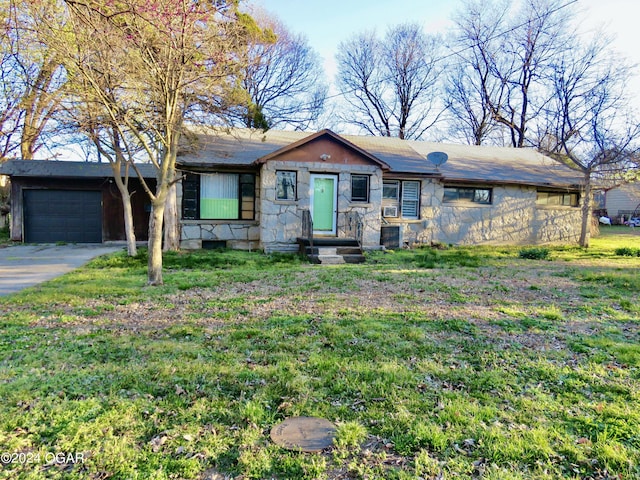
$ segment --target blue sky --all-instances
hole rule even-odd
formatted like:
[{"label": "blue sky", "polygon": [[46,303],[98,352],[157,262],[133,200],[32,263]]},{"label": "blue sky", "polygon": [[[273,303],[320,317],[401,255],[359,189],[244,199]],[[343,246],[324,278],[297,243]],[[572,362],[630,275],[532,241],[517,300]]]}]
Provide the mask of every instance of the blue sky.
[{"label": "blue sky", "polygon": [[[451,25],[451,17],[463,5],[461,0],[293,0],[254,0],[250,2],[256,4],[279,17],[294,33],[305,33],[312,47],[322,56],[327,74],[331,77],[335,71],[334,55],[340,42],[347,39],[355,33],[374,28],[381,33],[385,32],[388,26],[406,22],[417,22],[423,25],[426,31],[444,33]],[[593,33],[597,27],[603,27],[607,33],[614,34],[616,38],[612,46],[635,64],[640,64],[640,29],[637,24],[638,0],[578,0],[577,6],[584,11],[580,30],[586,34]],[[636,75],[629,83],[629,87],[635,92],[636,104],[640,111],[640,70],[636,70]]]},{"label": "blue sky", "polygon": [[340,42],[347,39],[355,33],[374,28],[381,33],[385,32],[388,26],[410,21],[422,24],[427,30],[443,32],[450,23],[450,17],[458,6],[459,1],[425,0],[370,1],[362,0],[309,0],[305,1],[295,0],[255,0],[254,3],[261,6],[278,17],[295,33],[304,33],[314,48],[323,58],[328,70],[333,70],[333,58]]}]

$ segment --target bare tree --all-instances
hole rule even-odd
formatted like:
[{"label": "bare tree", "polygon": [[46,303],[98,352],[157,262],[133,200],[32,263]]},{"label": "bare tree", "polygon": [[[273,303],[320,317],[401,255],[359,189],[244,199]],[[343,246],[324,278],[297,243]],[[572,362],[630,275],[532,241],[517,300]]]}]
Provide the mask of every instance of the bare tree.
[{"label": "bare tree", "polygon": [[[163,216],[172,188],[178,180],[175,165],[180,141],[186,130],[185,119],[197,119],[207,97],[218,99],[234,86],[238,65],[238,52],[243,50],[247,34],[257,30],[251,18],[238,12],[236,1],[196,2],[181,0],[158,0],[150,3],[142,0],[124,0],[116,3],[93,0],[66,0],[70,16],[68,26],[58,39],[57,47],[65,52],[64,59],[70,71],[83,78],[88,90],[75,93],[86,102],[98,102],[115,127],[126,134],[119,137],[120,142],[133,142],[131,151],[140,149],[137,159],[154,165],[157,172],[157,186],[153,191],[138,170],[138,176],[152,203],[149,232],[148,284],[155,285],[162,284],[162,260]],[[104,95],[103,72],[96,68],[96,51],[109,55],[111,73],[122,79],[122,84],[109,95]],[[177,230],[177,220],[175,225],[165,223],[165,229]],[[137,171],[137,161],[130,166]]]},{"label": "bare tree", "polygon": [[383,40],[378,39],[374,31],[362,33],[340,44],[337,56],[338,68],[337,81],[340,89],[349,107],[349,113],[343,115],[343,121],[356,126],[373,135],[394,136],[405,139],[418,139],[437,122],[442,112],[438,99],[439,77],[441,70],[438,61],[441,43],[438,38],[426,35],[418,24],[403,24],[390,29]]},{"label": "bare tree", "polygon": [[47,139],[59,133],[55,117],[62,94],[62,87],[67,79],[59,58],[42,38],[42,22],[60,16],[64,13],[56,1],[26,2],[15,0],[3,0],[0,5],[0,18],[3,28],[1,44],[0,85],[0,137],[1,158],[19,153],[23,160],[33,159],[35,154],[45,143]]},{"label": "bare tree", "polygon": [[493,76],[487,56],[488,52],[499,51],[499,39],[504,23],[505,5],[494,4],[488,5],[468,2],[458,21],[458,27],[452,36],[453,60],[445,72],[446,78],[445,95],[448,118],[448,130],[455,139],[463,138],[470,144],[480,145],[488,141],[493,143],[490,134],[498,128],[489,99],[497,96],[501,83]]},{"label": "bare tree", "polygon": [[[485,101],[482,85],[488,82],[488,72],[482,70],[480,64],[472,68],[463,64],[455,66],[448,71],[449,76],[445,88],[446,107],[449,120],[448,125],[449,135],[457,140],[463,138],[468,144],[482,145],[498,127],[493,121],[491,109]],[[479,77],[480,83],[476,81]]]},{"label": "bare tree", "polygon": [[[136,162],[136,157],[140,152],[135,136],[127,130],[126,123],[120,116],[123,110],[117,107],[117,91],[124,88],[121,77],[115,76],[111,68],[111,57],[108,51],[97,48],[93,52],[91,63],[87,62],[84,66],[85,75],[78,75],[70,79],[68,88],[72,103],[68,111],[75,128],[87,137],[100,159],[107,159],[112,169],[114,182],[119,191],[123,207],[123,217],[128,256],[136,256],[137,250],[133,213],[129,183],[131,174],[135,175],[132,165]],[[80,91],[80,95],[73,94]]]},{"label": "bare tree", "polygon": [[540,148],[583,173],[582,221],[579,245],[589,247],[592,204],[593,182],[595,178],[622,179],[630,168],[636,167],[639,149],[640,122],[627,108],[628,102],[625,96],[625,84],[630,73],[629,67],[606,48],[606,37],[601,37],[584,47],[574,46],[554,60],[552,73],[549,80],[553,88],[553,97],[546,111],[547,122]]},{"label": "bare tree", "polygon": [[519,148],[535,144],[529,137],[531,123],[535,122],[548,101],[550,92],[543,81],[553,58],[562,53],[568,46],[567,26],[571,15],[566,3],[559,0],[525,0],[519,11],[513,12],[505,2],[496,3],[491,0],[473,1],[465,3],[465,10],[457,19],[459,46],[465,46],[469,49],[465,54],[469,68],[474,71],[474,86],[480,89],[483,104],[491,113],[492,121],[506,128],[512,146]]},{"label": "bare tree", "polygon": [[11,56],[3,49],[0,60],[0,163],[14,155],[14,152],[19,151],[20,122],[23,115],[20,109],[21,90],[14,80],[12,62]]},{"label": "bare tree", "polygon": [[304,36],[291,33],[281,22],[262,11],[256,10],[252,14],[261,28],[273,34],[265,36],[261,31],[254,35],[247,48],[247,64],[244,69],[241,84],[245,97],[237,114],[239,122],[245,127],[266,129],[287,126],[302,130],[307,128],[316,121],[323,110],[327,94],[327,88],[319,59]]}]

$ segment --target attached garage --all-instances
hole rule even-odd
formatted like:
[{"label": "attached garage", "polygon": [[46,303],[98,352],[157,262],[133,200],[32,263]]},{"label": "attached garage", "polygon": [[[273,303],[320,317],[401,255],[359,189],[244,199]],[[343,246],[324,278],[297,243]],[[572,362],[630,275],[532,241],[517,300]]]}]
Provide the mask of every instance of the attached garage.
[{"label": "attached garage", "polygon": [[24,227],[24,241],[28,243],[54,243],[59,241],[74,243],[101,243],[103,239],[102,232],[102,192],[91,190],[49,190],[27,189],[23,191]]}]

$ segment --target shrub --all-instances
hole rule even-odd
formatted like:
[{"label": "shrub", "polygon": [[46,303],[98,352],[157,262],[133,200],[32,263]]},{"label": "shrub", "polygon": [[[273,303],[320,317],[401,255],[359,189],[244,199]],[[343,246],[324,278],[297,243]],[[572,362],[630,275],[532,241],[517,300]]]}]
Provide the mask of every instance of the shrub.
[{"label": "shrub", "polygon": [[640,257],[640,248],[622,247],[615,249],[615,254],[618,256],[636,256]]},{"label": "shrub", "polygon": [[540,247],[533,247],[531,248],[526,248],[519,251],[519,257],[525,259],[543,260],[548,259],[550,255],[550,251],[548,248]]}]

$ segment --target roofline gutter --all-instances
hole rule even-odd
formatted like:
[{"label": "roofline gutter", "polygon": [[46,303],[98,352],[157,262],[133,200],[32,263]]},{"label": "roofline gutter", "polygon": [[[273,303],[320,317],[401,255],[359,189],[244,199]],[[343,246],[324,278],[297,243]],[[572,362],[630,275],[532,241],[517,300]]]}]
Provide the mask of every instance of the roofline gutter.
[{"label": "roofline gutter", "polygon": [[499,180],[501,181],[483,179],[455,178],[445,177],[440,177],[443,182],[447,182],[459,184],[467,184],[472,183],[476,184],[497,185],[509,185],[526,186],[547,188],[554,189],[581,190],[584,186],[574,183],[561,183],[563,184],[546,182],[527,182],[512,180]]}]

